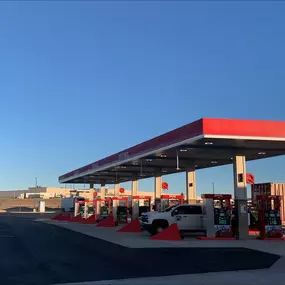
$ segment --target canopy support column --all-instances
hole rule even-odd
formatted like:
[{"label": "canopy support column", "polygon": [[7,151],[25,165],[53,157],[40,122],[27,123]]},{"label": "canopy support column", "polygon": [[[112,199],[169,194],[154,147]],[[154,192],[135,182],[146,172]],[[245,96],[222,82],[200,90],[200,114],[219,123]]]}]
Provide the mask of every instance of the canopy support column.
[{"label": "canopy support column", "polygon": [[196,193],[196,175],[195,170],[191,169],[186,171],[186,195],[187,203],[196,203],[197,198]]},{"label": "canopy support column", "polygon": [[247,200],[247,196],[246,173],[246,161],[245,156],[235,156],[233,159],[234,186],[235,206],[238,224],[237,227],[237,239],[244,239],[248,238],[248,219]]},{"label": "canopy support column", "polygon": [[[114,221],[117,221],[117,210],[119,202],[120,201],[116,200],[114,201],[113,199],[113,215]],[[114,197],[118,197],[119,195],[120,184],[118,183],[114,185]]]},{"label": "canopy support column", "polygon": [[138,218],[139,216],[139,200],[135,200],[134,201],[133,196],[137,196],[138,194],[138,180],[133,180],[132,183],[131,193],[132,199],[132,220],[134,220]]},{"label": "canopy support column", "polygon": [[155,196],[154,194],[155,202],[154,200],[155,206],[155,210],[157,211],[161,210],[161,203],[162,187],[162,177],[161,175],[159,176],[155,176]]}]

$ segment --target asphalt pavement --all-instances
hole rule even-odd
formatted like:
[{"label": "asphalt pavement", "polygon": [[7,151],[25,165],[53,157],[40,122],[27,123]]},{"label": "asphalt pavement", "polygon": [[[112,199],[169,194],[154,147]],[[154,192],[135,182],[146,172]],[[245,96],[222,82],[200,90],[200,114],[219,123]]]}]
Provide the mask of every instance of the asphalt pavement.
[{"label": "asphalt pavement", "polygon": [[58,227],[42,223],[34,222],[36,216],[14,215],[0,214],[0,237],[1,247],[0,270],[0,284],[11,285],[17,284],[26,285],[36,284],[40,285],[75,282],[158,276],[225,271],[268,268],[279,259],[279,256],[243,248],[155,248],[135,249],[127,248]]}]

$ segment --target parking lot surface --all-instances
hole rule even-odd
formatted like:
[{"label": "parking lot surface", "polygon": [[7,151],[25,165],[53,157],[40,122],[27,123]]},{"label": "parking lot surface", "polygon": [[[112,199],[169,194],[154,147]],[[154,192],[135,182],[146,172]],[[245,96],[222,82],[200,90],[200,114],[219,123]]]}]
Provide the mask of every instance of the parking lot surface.
[{"label": "parking lot surface", "polygon": [[0,238],[2,247],[0,266],[0,283],[5,285],[14,284],[56,284],[76,282],[121,279],[127,278],[148,277],[211,272],[268,268],[279,259],[278,255],[271,254],[244,248],[128,248],[55,226],[42,223],[34,222],[35,217],[1,214],[0,219]]}]

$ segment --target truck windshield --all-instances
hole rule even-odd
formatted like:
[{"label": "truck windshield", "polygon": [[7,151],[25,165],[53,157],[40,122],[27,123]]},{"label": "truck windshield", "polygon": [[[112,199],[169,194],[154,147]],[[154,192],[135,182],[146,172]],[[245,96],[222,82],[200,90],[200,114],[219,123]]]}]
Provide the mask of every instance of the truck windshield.
[{"label": "truck windshield", "polygon": [[163,210],[162,212],[168,212],[172,209],[178,205],[174,205],[172,206],[171,206]]},{"label": "truck windshield", "polygon": [[78,197],[77,196],[76,201],[84,201],[86,199],[83,197]]}]

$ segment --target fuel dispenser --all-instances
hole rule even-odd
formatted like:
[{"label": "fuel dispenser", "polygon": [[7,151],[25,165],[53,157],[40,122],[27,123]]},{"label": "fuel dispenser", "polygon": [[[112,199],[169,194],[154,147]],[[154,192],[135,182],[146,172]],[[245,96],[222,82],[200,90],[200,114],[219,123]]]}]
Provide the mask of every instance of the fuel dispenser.
[{"label": "fuel dispenser", "polygon": [[105,218],[111,214],[111,202],[112,204],[111,198],[97,198],[89,202],[93,203],[94,210],[94,214],[99,217],[100,215],[100,219],[104,219]]},{"label": "fuel dispenser", "polygon": [[281,200],[281,196],[277,195],[257,195],[256,198],[257,206],[259,221],[259,226],[260,234],[259,239],[263,240],[266,238],[276,238],[278,239],[283,238],[282,228],[282,224],[280,216]]},{"label": "fuel dispenser", "polygon": [[111,206],[112,202],[111,198],[98,198],[100,199],[96,199],[96,200],[101,203],[99,203],[100,207],[100,211],[101,219],[105,218],[110,215],[111,215],[112,211]]},{"label": "fuel dispenser", "polygon": [[161,211],[162,211],[170,206],[181,204],[184,204],[184,195],[161,195]]},{"label": "fuel dispenser", "polygon": [[85,200],[84,198],[76,197],[74,200],[74,217],[75,217],[79,214],[83,216],[84,215],[85,205]]},{"label": "fuel dispenser", "polygon": [[232,237],[231,226],[231,217],[232,213],[231,202],[232,195],[228,194],[203,194],[202,196],[204,208],[205,218],[205,226],[207,233],[207,237]]},{"label": "fuel dispenser", "polygon": [[[132,199],[132,218],[133,220],[141,216],[141,214],[145,212],[149,212],[151,209],[151,201],[152,197],[150,196],[133,196]],[[141,200],[143,203],[143,205],[140,204]]]},{"label": "fuel dispenser", "polygon": [[[128,197],[113,197],[112,201],[119,201],[119,205],[117,207],[117,219],[118,223],[128,223]],[[120,205],[120,202],[123,201],[125,202],[125,205]]]},{"label": "fuel dispenser", "polygon": [[85,200],[84,207],[84,218],[86,219],[94,214],[97,214],[96,207],[96,202],[93,200]]},{"label": "fuel dispenser", "polygon": [[94,214],[96,220],[99,219],[104,219],[109,216],[112,212],[111,209],[112,203],[112,199],[110,198],[99,198],[91,200],[80,201],[80,205],[77,201],[77,204],[79,204],[80,208],[83,209],[82,215],[83,215],[85,219]]}]

